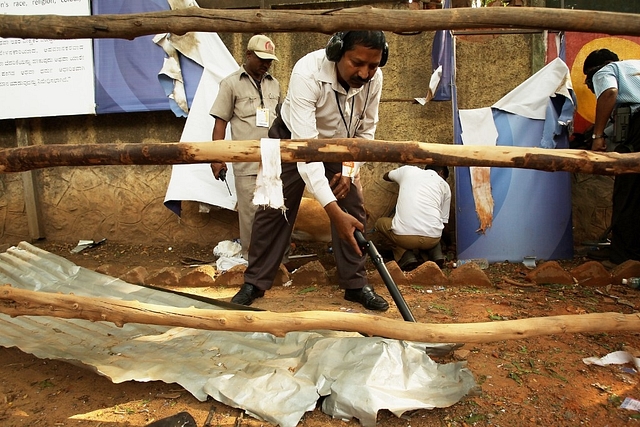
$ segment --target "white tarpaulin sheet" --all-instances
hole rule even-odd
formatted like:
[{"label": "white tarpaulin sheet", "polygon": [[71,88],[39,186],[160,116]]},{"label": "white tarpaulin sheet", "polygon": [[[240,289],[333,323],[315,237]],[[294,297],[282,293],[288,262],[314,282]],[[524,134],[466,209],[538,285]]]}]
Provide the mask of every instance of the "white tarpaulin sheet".
[{"label": "white tarpaulin sheet", "polygon": [[[189,33],[181,37],[171,37],[170,41],[179,52],[197,61],[202,61],[204,70],[182,133],[180,141],[190,143],[211,141],[214,122],[214,118],[208,114],[217,95],[220,81],[238,68],[238,64],[219,38],[216,33]],[[181,200],[187,200],[201,202],[234,210],[236,205],[236,191],[230,195],[224,182],[215,179],[211,170],[209,163],[197,164],[173,165],[171,177],[165,197],[165,205],[179,215],[179,205]],[[227,163],[229,168],[226,178],[230,187],[234,189],[234,181],[231,163]],[[228,125],[227,134],[227,139],[230,139],[230,128]],[[186,38],[192,38],[190,42],[185,42]]]},{"label": "white tarpaulin sheet", "polygon": [[[167,46],[201,65],[204,69],[179,142],[191,143],[212,141],[214,119],[209,112],[217,96],[221,80],[238,69],[239,65],[216,33],[191,32],[181,36],[170,34],[161,45],[167,50]],[[178,215],[181,213],[180,205],[183,200],[200,202],[232,210],[236,209],[237,197],[236,192],[229,193],[225,183],[214,178],[209,163],[197,164],[173,165],[171,177],[165,196],[165,206]],[[174,0],[169,2],[172,9],[178,9],[191,6],[197,6],[196,2],[188,0]],[[235,186],[232,163],[228,162],[227,184],[235,191]],[[230,126],[227,126],[226,139],[230,139]],[[167,62],[160,74],[171,74],[166,70]],[[158,42],[163,38],[155,37]]]},{"label": "white tarpaulin sheet", "polygon": [[[399,416],[407,411],[452,406],[476,386],[473,377],[463,362],[437,365],[425,351],[437,349],[438,345],[410,342],[339,332],[292,332],[281,338],[269,334],[210,331],[176,327],[134,324],[118,327],[111,323],[49,317],[23,316],[16,317],[0,314],[0,346],[16,347],[37,357],[79,362],[118,383],[126,381],[160,381],[179,384],[203,402],[209,396],[230,406],[240,408],[257,418],[285,427],[296,426],[305,412],[314,410],[320,397],[325,396],[321,409],[331,416],[343,419],[358,418],[363,426],[375,426],[377,412],[384,408]],[[0,282],[22,289],[133,301],[177,307],[220,308],[190,298],[138,286],[80,267],[65,259],[23,242],[0,255]]]}]

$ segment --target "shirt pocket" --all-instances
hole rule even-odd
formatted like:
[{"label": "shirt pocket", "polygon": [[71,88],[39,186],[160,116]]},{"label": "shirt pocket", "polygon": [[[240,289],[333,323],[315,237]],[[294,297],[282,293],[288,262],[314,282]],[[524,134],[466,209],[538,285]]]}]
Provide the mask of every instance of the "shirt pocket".
[{"label": "shirt pocket", "polygon": [[275,108],[278,103],[279,99],[279,94],[269,93],[264,95],[264,98],[265,108],[268,108],[271,112],[275,112]]},{"label": "shirt pocket", "polygon": [[257,95],[254,97],[238,97],[236,100],[236,104],[235,113],[239,118],[244,119],[255,116],[257,108],[259,108],[260,104],[259,98]]}]

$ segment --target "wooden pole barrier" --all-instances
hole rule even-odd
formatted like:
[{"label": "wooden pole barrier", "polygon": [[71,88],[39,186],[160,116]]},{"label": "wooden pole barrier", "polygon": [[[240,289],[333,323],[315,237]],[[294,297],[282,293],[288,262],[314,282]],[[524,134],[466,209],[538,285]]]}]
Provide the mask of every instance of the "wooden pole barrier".
[{"label": "wooden pole barrier", "polygon": [[[408,141],[391,141],[341,138],[336,139],[281,140],[281,161],[289,162],[323,161],[327,162],[364,161],[416,164],[434,164],[452,166],[477,166],[521,168],[548,171],[563,171],[605,175],[614,175],[626,173],[640,173],[640,153],[624,154],[584,150],[497,146],[469,146]],[[0,173],[19,172],[41,168],[65,166],[126,165],[158,165],[208,163],[213,161],[250,162],[260,161],[260,140],[241,141],[217,141],[193,143],[185,143],[71,144],[29,146],[4,149],[0,149]]]},{"label": "wooden pole barrier", "polygon": [[263,32],[316,32],[328,34],[344,30],[382,30],[394,32],[405,32],[494,28],[538,29],[640,36],[640,21],[637,14],[566,9],[525,7],[513,8],[496,7],[490,8],[458,8],[434,10],[401,10],[379,9],[368,6],[353,8],[324,10],[204,9],[195,7],[175,10],[134,14],[115,14],[84,16],[33,15],[0,15],[0,37],[59,39],[92,38],[114,38],[131,39],[141,36],[162,33],[184,34],[191,31],[252,33]]},{"label": "wooden pole barrier", "polygon": [[177,308],[134,302],[30,291],[7,286],[0,287],[0,312],[12,316],[50,316],[60,318],[111,322],[120,327],[127,323],[137,323],[208,330],[246,332],[264,332],[279,336],[296,331],[327,330],[357,332],[372,336],[431,343],[483,343],[565,333],[583,333],[640,331],[640,314],[594,313],[579,315],[565,315],[494,322],[450,324],[431,324],[408,322],[364,314],[317,311],[286,313],[209,310],[190,308]]}]

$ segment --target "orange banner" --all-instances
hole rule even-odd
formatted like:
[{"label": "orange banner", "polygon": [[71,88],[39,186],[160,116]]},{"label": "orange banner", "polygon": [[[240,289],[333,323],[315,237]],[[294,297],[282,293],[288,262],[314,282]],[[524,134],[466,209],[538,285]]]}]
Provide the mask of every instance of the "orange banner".
[{"label": "orange banner", "polygon": [[621,60],[630,59],[640,59],[640,37],[622,36],[611,36],[604,34],[577,33],[569,32],[566,36],[566,63],[569,68],[573,86],[577,100],[577,107],[575,116],[574,133],[582,133],[593,124],[595,117],[595,110],[596,100],[594,95],[584,83],[585,77],[582,71],[584,61],[588,54],[597,49],[606,48],[616,53]]}]

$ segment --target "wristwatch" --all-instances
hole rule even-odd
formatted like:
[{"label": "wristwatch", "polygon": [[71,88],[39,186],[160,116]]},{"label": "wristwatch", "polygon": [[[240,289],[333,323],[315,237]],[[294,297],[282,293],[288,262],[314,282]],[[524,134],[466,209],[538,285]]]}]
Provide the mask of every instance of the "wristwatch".
[{"label": "wristwatch", "polygon": [[599,135],[593,134],[592,137],[592,139],[606,139],[607,136],[605,134]]}]

